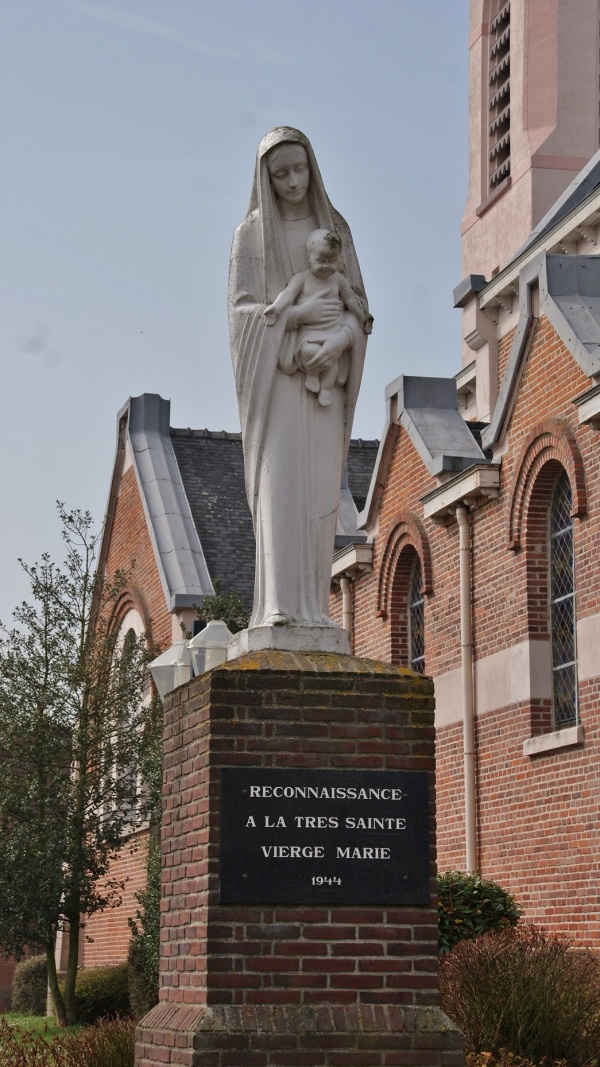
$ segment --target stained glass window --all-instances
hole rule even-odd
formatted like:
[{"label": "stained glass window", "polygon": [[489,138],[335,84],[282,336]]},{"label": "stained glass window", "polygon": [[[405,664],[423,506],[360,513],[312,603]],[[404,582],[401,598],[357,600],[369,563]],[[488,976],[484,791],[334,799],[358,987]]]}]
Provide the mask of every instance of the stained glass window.
[{"label": "stained glass window", "polygon": [[567,475],[563,471],[556,485],[552,499],[550,513],[550,597],[554,714],[554,728],[559,729],[574,725],[577,720],[577,675],[573,521],[571,516],[572,504],[571,488]]},{"label": "stained glass window", "polygon": [[408,617],[409,629],[409,665],[412,670],[419,673],[424,673],[424,598],[421,592],[422,580],[420,561],[417,557],[413,566],[410,580]]}]

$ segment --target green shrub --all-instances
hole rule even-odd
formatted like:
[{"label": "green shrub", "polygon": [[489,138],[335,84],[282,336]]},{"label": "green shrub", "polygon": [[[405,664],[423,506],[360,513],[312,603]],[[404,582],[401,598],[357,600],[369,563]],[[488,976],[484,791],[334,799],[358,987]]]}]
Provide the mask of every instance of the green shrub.
[{"label": "green shrub", "polygon": [[[130,1014],[130,1005],[128,985],[128,966],[126,962],[118,965],[80,970],[77,975],[75,990],[75,1006],[77,1021],[86,1024],[94,1023],[100,1019]],[[64,982],[60,984],[64,996]]]},{"label": "green shrub", "polygon": [[128,954],[128,974],[131,1009],[136,1019],[140,1019],[158,1003],[159,995],[159,948],[161,881],[161,862],[160,843],[151,839],[148,846],[147,869],[147,882],[144,890],[135,895],[143,910],[136,912],[137,922],[130,918],[129,923],[132,934]]},{"label": "green shrub", "polygon": [[491,931],[516,925],[521,914],[521,908],[508,893],[494,882],[481,879],[479,875],[460,872],[447,872],[438,876],[438,920],[440,955],[446,954],[459,941],[469,939]]},{"label": "green shrub", "polygon": [[129,993],[132,1014],[136,1020],[140,1020],[145,1015],[158,1003],[158,980],[155,981],[145,950],[145,945],[141,939],[134,939],[130,942],[128,956],[128,971]]},{"label": "green shrub", "polygon": [[31,957],[16,965],[13,980],[11,1006],[13,1012],[28,1015],[46,1016],[47,1010],[47,993],[48,971],[46,954]]},{"label": "green shrub", "polygon": [[570,941],[531,926],[522,925],[458,943],[441,961],[441,983],[442,1007],[465,1034],[468,1051],[506,1058],[509,1054],[531,1060],[533,1064],[555,1065],[565,1060],[570,1067],[591,1067],[600,1049],[600,963],[591,953],[571,949]]},{"label": "green shrub", "polygon": [[195,606],[196,613],[199,619],[205,622],[213,620],[219,620],[225,622],[229,630],[234,634],[247,627],[250,619],[250,612],[245,605],[241,594],[236,590],[224,593],[222,580],[218,578],[213,578],[213,586],[216,593],[212,596],[206,596],[201,606]]},{"label": "green shrub", "polygon": [[10,1025],[0,1017],[0,1067],[134,1067],[135,1023],[129,1019],[102,1020],[88,1029],[63,1033],[50,1043],[41,1036]]}]

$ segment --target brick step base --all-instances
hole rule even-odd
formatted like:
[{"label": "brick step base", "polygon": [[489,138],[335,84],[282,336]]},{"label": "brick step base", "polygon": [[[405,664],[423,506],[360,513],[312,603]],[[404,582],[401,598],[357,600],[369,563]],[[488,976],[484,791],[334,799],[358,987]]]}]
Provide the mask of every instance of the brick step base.
[{"label": "brick step base", "polygon": [[137,1033],[136,1063],[148,1067],[159,1063],[187,1067],[289,1067],[304,1065],[312,1067],[460,1067],[464,1062],[464,1037],[440,1009],[432,1007],[398,1007],[393,1005],[277,1006],[235,1006],[223,1005],[194,1007],[164,1003],[154,1008],[144,1020]]}]

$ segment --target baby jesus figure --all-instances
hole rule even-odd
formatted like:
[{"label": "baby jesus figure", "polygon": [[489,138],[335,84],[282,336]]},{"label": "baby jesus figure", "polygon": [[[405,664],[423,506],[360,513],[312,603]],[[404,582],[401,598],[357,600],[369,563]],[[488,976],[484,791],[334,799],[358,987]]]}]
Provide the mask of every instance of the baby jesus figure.
[{"label": "baby jesus figure", "polygon": [[[274,325],[281,312],[292,305],[298,306],[315,296],[339,301],[339,314],[336,321],[321,325],[300,325],[295,349],[286,361],[279,360],[279,368],[289,375],[300,369],[305,375],[305,387],[316,394],[319,404],[325,407],[332,404],[331,388],[336,384],[345,384],[348,374],[344,358],[346,350],[352,346],[352,332],[343,322],[345,308],[358,318],[365,334],[371,334],[373,318],[363,306],[352,290],[345,276],[338,271],[342,244],[337,233],[319,228],[310,234],[305,243],[309,268],[294,275],[286,287],[264,312],[267,326]],[[332,364],[318,374],[311,370],[310,361],[317,355],[324,357],[331,355]]]}]

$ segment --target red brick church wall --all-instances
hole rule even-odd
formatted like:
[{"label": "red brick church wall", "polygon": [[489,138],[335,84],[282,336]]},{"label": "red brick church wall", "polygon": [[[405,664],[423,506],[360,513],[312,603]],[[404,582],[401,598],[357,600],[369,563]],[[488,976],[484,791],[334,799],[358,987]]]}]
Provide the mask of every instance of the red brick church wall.
[{"label": "red brick church wall", "polygon": [[146,883],[146,863],[148,831],[144,830],[131,836],[115,861],[110,865],[109,877],[123,883],[123,890],[118,894],[119,905],[89,916],[85,920],[84,936],[80,954],[80,965],[87,968],[115,964],[126,960],[131,934],[128,923],[128,917],[135,918],[139,906],[135,894],[144,888]]},{"label": "red brick church wall", "polygon": [[171,643],[171,618],[165,603],[165,599],[134,470],[131,466],[122,477],[110,538],[107,560],[107,570],[109,574],[119,569],[132,572],[128,586],[132,607],[136,607],[143,619],[153,642],[162,648],[167,648]]},{"label": "red brick church wall", "polygon": [[[599,839],[596,814],[600,791],[597,773],[600,678],[579,685],[580,716],[585,732],[585,745],[533,757],[523,756],[522,742],[530,736],[540,710],[527,703],[498,708],[477,717],[477,791],[481,873],[495,878],[516,894],[531,920],[561,930],[583,943],[600,946],[597,894]],[[539,320],[510,417],[508,447],[502,458],[500,495],[471,514],[474,648],[476,659],[483,659],[527,639],[548,636],[533,626],[531,596],[528,602],[526,552],[509,548],[509,517],[517,469],[527,440],[552,419],[566,426],[581,454],[587,493],[587,513],[575,519],[576,613],[579,620],[600,611],[599,581],[600,505],[598,431],[578,424],[573,399],[591,384],[546,319]],[[455,521],[444,527],[424,519],[420,498],[436,486],[405,432],[401,428],[381,498],[372,573],[354,585],[354,654],[389,659],[392,654],[393,611],[383,615],[378,595],[388,537],[409,511],[422,519],[431,554],[434,591],[425,597],[425,671],[437,677],[460,666],[458,531]],[[454,722],[437,729],[438,869],[464,868],[462,723]]]},{"label": "red brick church wall", "polygon": [[[144,621],[149,638],[163,649],[171,644],[171,617],[167,609],[134,469],[130,467],[122,477],[110,538],[107,560],[107,570],[109,574],[118,569],[129,571],[134,562],[122,608],[122,615],[130,608],[136,608]],[[144,887],[146,879],[146,855],[148,831],[143,829],[131,836],[115,861],[111,864],[109,876],[124,884],[120,906],[87,917],[81,955],[81,966],[92,967],[121,962],[126,959],[130,933],[127,919],[134,918],[139,905],[134,894]]]}]

